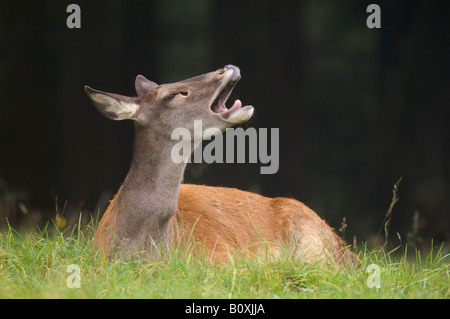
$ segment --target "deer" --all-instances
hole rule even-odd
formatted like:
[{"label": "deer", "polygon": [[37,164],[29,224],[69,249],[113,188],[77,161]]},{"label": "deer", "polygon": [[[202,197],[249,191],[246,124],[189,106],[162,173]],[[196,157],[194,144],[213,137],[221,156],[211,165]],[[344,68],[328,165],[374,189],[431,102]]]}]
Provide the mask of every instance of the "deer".
[{"label": "deer", "polygon": [[[187,161],[176,163],[171,159],[171,149],[180,141],[171,139],[171,132],[180,127],[187,128],[193,137],[185,142],[190,143],[193,151],[207,135],[209,127],[220,130],[209,130],[212,134],[219,134],[234,125],[248,121],[254,113],[254,106],[243,106],[241,100],[236,100],[230,108],[225,105],[235,85],[241,78],[240,69],[232,64],[218,70],[177,82],[159,85],[141,75],[136,76],[135,87],[138,97],[132,97],[100,91],[85,85],[85,91],[97,110],[109,120],[134,120],[134,141],[130,168],[120,188],[109,204],[98,225],[95,236],[95,249],[110,258],[119,255],[134,256],[165,257],[180,241],[183,247],[194,247],[219,262],[228,262],[235,250],[257,256],[268,247],[276,254],[286,247],[291,247],[293,252],[307,262],[315,262],[319,260],[331,260],[341,265],[344,261],[354,262],[356,256],[330,226],[311,209],[296,199],[279,197],[271,198],[254,193],[233,188],[188,184],[182,183]],[[194,120],[202,120],[203,134],[194,135]]]}]

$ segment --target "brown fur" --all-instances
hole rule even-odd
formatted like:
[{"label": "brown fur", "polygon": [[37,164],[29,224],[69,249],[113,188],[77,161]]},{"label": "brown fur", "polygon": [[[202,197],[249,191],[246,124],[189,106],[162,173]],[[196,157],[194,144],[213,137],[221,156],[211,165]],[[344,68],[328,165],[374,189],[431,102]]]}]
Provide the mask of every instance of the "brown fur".
[{"label": "brown fur", "polygon": [[268,198],[257,194],[230,188],[189,185],[181,184],[187,161],[174,161],[171,154],[178,141],[170,137],[176,128],[186,128],[193,138],[182,142],[195,148],[203,137],[194,137],[194,120],[201,120],[203,129],[214,128],[220,132],[233,125],[247,121],[253,115],[253,107],[247,106],[226,112],[225,102],[235,84],[241,78],[239,68],[229,65],[222,69],[175,83],[159,85],[140,76],[136,78],[135,84],[138,97],[134,98],[100,91],[85,87],[86,92],[98,110],[106,117],[115,120],[135,120],[135,138],[131,167],[119,191],[111,202],[98,226],[96,237],[96,248],[109,256],[120,254],[128,255],[143,254],[153,256],[163,254],[179,242],[183,249],[203,252],[212,259],[226,261],[237,251],[247,254],[262,256],[268,251],[278,255],[282,247],[287,247],[305,260],[314,262],[331,256],[334,261],[351,260],[355,257],[346,247],[345,243],[317,214],[302,203],[293,199],[283,198]]},{"label": "brown fur", "polygon": [[[280,246],[295,245],[297,253],[302,254],[308,260],[313,262],[322,260],[333,251],[334,260],[340,260],[353,261],[355,257],[347,248],[345,243],[317,214],[302,203],[296,200],[288,198],[269,198],[256,194],[232,188],[216,187],[182,184],[180,188],[177,213],[172,217],[170,222],[174,237],[174,241],[181,244],[185,250],[192,249],[195,245],[194,252],[204,252],[208,258],[219,261],[227,261],[236,250],[253,254],[263,254],[268,245],[273,253],[277,254]],[[119,213],[115,208],[120,189],[118,193],[112,200],[99,225],[96,236],[96,247],[110,254],[116,251],[114,244],[115,215]]]}]

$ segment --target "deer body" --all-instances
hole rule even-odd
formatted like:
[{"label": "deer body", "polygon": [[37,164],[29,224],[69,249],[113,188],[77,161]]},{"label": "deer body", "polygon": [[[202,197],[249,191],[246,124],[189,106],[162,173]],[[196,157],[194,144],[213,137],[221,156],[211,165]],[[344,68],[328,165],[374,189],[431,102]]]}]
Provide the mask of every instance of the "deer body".
[{"label": "deer body", "polygon": [[[130,119],[135,121],[135,137],[131,167],[122,185],[100,221],[95,238],[97,248],[108,255],[121,254],[163,254],[179,241],[185,247],[190,247],[193,242],[215,260],[227,260],[235,249],[258,254],[266,244],[276,253],[281,246],[290,245],[307,260],[314,261],[329,255],[339,261],[343,259],[352,259],[353,255],[345,246],[345,242],[313,211],[297,200],[285,198],[269,198],[256,194],[231,188],[215,187],[181,184],[187,162],[175,163],[171,158],[171,152],[176,142],[171,139],[171,131],[182,126],[192,132],[194,120],[202,120],[204,129],[217,128],[222,131],[235,124],[247,121],[253,115],[253,106],[244,106],[237,100],[229,109],[224,105],[235,84],[240,78],[240,70],[230,65],[222,69],[186,80],[170,84],[158,85],[139,75],[136,80],[137,99],[85,88],[88,95],[99,111],[108,118],[115,120]],[[189,142],[193,150],[200,142],[202,137],[191,134],[193,138]]]}]

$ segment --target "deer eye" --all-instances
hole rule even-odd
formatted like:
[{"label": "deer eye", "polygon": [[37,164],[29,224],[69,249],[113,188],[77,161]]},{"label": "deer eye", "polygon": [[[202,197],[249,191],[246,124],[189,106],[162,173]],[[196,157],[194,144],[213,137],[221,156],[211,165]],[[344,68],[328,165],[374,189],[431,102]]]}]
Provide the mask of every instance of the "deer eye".
[{"label": "deer eye", "polygon": [[168,101],[174,98],[178,93],[173,93],[171,94],[170,94],[163,98],[165,99],[162,100],[167,101]]},{"label": "deer eye", "polygon": [[189,94],[189,92],[185,91],[182,91],[178,92],[172,93],[168,95],[163,98],[164,101],[168,101],[172,99],[177,95],[179,94],[183,96],[183,97],[187,97]]}]

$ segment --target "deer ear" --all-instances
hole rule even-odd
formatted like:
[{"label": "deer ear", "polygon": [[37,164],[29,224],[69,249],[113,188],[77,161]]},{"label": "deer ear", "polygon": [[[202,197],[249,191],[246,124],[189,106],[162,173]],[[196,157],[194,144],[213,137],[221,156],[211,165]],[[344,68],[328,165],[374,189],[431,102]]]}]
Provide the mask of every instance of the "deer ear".
[{"label": "deer ear", "polygon": [[157,87],[158,87],[158,84],[145,78],[144,76],[140,75],[139,74],[136,78],[135,83],[135,88],[137,93],[139,97],[143,96]]},{"label": "deer ear", "polygon": [[129,119],[136,120],[139,106],[134,98],[129,97],[111,93],[104,92],[85,86],[85,91],[90,99],[93,103],[97,110],[106,117],[113,120],[122,120]]}]

